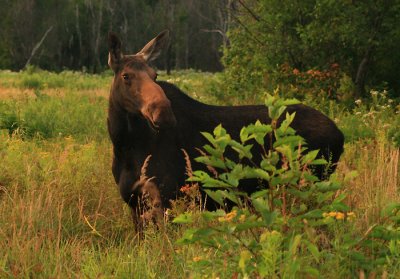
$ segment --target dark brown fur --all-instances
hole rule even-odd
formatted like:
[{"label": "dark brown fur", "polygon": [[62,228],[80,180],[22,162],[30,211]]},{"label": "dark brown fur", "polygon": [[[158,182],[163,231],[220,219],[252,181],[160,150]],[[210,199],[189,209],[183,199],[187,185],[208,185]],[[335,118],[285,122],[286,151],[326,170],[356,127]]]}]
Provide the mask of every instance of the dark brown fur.
[{"label": "dark brown fur", "polygon": [[[109,134],[113,144],[114,155],[112,169],[115,180],[119,187],[122,198],[132,207],[138,227],[141,227],[140,216],[152,215],[152,218],[159,218],[163,208],[169,207],[169,201],[177,197],[181,186],[185,185],[185,156],[181,149],[185,149],[191,159],[199,156],[197,149],[207,143],[200,131],[211,131],[220,123],[233,137],[238,140],[240,129],[244,126],[259,120],[265,123],[271,123],[265,106],[212,106],[201,103],[189,97],[172,84],[165,82],[155,82],[155,71],[148,66],[146,61],[154,59],[153,55],[157,56],[166,36],[165,31],[151,41],[142,51],[135,55],[124,56],[120,50],[120,41],[111,33],[109,40],[109,63],[115,74],[110,96],[108,123]],[[343,150],[344,137],[333,121],[320,112],[310,107],[301,104],[288,106],[287,111],[297,113],[291,126],[307,141],[309,150],[320,149],[320,155],[331,160],[332,165],[328,172],[333,172]],[[146,193],[150,198],[153,209],[142,214],[136,213],[141,197]],[[151,181],[140,180],[142,167],[148,155],[152,156],[148,163],[146,170],[147,177],[152,177]],[[245,181],[239,186],[247,192],[256,191],[257,185],[252,181]],[[315,173],[319,178],[324,178],[324,168],[315,169]],[[205,167],[192,161],[193,170]],[[254,156],[259,160],[260,156],[255,149]],[[128,80],[124,79],[129,74]]]}]

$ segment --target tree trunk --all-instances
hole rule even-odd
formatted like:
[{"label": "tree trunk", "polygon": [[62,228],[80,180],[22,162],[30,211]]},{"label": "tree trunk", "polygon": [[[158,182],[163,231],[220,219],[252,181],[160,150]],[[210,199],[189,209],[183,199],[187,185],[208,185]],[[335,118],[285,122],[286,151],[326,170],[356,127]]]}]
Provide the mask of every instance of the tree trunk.
[{"label": "tree trunk", "polygon": [[36,44],[32,50],[31,54],[24,67],[25,68],[29,65],[31,61],[35,54],[42,44],[47,36],[51,31],[53,28],[53,26],[50,26],[42,37],[40,41]]},{"label": "tree trunk", "polygon": [[353,96],[357,99],[366,96],[365,86],[367,74],[369,66],[369,62],[371,57],[372,47],[369,47],[361,61],[358,67],[356,76],[355,81],[355,85],[356,87],[355,92],[355,96]]},{"label": "tree trunk", "polygon": [[75,26],[77,34],[78,39],[79,51],[79,55],[80,59],[78,59],[78,62],[79,68],[82,68],[83,52],[82,36],[81,32],[80,23],[79,8],[78,4],[76,4],[75,9],[75,15],[76,21]]}]

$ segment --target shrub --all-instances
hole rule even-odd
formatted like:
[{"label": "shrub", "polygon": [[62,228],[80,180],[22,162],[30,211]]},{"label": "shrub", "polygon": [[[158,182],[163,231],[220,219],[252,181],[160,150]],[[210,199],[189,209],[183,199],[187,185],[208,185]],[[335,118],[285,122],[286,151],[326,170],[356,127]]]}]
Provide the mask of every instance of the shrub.
[{"label": "shrub", "polygon": [[[381,221],[362,231],[354,231],[353,222],[357,216],[344,202],[347,196],[342,185],[334,176],[328,181],[320,181],[311,172],[312,166],[328,163],[316,157],[319,151],[309,151],[305,154],[306,147],[303,139],[297,135],[290,125],[296,115],[287,114],[280,127],[276,126],[277,120],[291,100],[282,100],[275,96],[268,96],[266,101],[272,121],[270,125],[257,122],[241,129],[240,142],[234,141],[222,126],[215,127],[213,134],[203,133],[211,144],[204,146],[206,153],[195,160],[206,165],[213,170],[211,174],[201,171],[194,171],[190,181],[200,184],[208,196],[223,207],[230,203],[234,207],[228,207],[228,212],[221,210],[211,212],[205,211],[200,213],[200,220],[196,226],[187,230],[178,243],[183,244],[198,244],[211,254],[216,255],[216,259],[197,257],[192,262],[200,273],[210,273],[209,268],[228,272],[232,276],[240,274],[245,278],[270,277],[318,277],[324,274],[346,277],[354,276],[358,273],[384,273],[386,266],[400,257],[398,253],[400,234],[400,204],[394,203],[383,210]],[[264,140],[270,140],[273,134],[275,141],[271,150],[264,150],[260,164],[253,164],[251,151],[253,143],[264,147]],[[255,179],[269,187],[262,188],[249,195],[237,187],[242,179]],[[175,218],[174,223],[194,223],[194,213],[185,213]],[[224,155],[226,148],[231,148],[237,152],[240,161],[236,162]],[[355,172],[350,172],[344,180],[345,182],[355,176]]]}]

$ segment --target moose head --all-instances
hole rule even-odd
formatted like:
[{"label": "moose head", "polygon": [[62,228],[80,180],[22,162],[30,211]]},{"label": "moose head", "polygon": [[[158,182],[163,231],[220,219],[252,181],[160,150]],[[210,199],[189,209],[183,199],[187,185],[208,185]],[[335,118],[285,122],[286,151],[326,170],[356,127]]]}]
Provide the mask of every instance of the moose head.
[{"label": "moose head", "polygon": [[108,38],[108,49],[109,51],[108,64],[114,72],[114,78],[110,97],[116,106],[123,110],[133,114],[137,114],[145,118],[152,130],[157,131],[176,125],[176,120],[169,101],[161,87],[156,82],[157,74],[155,70],[148,65],[149,62],[157,58],[161,52],[162,48],[167,44],[170,31],[166,30],[147,43],[138,53],[129,55],[123,55],[121,48],[121,42],[115,33],[110,32]]}]

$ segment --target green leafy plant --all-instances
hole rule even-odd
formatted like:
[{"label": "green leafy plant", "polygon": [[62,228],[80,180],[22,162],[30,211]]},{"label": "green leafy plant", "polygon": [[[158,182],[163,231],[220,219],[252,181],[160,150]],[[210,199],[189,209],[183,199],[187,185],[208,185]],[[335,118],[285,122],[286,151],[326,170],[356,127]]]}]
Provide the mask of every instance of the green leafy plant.
[{"label": "green leafy plant", "polygon": [[[221,209],[213,212],[204,211],[200,213],[200,222],[194,227],[187,229],[178,244],[199,244],[208,251],[212,250],[218,260],[195,258],[193,263],[201,267],[201,272],[208,272],[207,267],[217,264],[230,268],[231,272],[247,277],[289,277],[308,276],[317,277],[324,273],[320,265],[340,265],[344,276],[354,275],[358,270],[373,272],[387,264],[387,257],[392,253],[389,245],[396,246],[400,237],[398,204],[393,205],[385,211],[385,217],[380,224],[373,225],[364,232],[352,232],[351,227],[356,216],[345,203],[347,195],[339,181],[334,177],[328,181],[321,181],[312,174],[312,166],[328,164],[325,160],[318,158],[318,150],[308,151],[304,141],[290,126],[296,114],[286,114],[285,118],[278,126],[278,120],[285,111],[287,105],[297,103],[297,100],[284,100],[274,95],[268,95],[265,102],[269,115],[272,120],[270,124],[264,124],[259,121],[243,128],[240,133],[240,142],[233,139],[220,124],[212,133],[202,133],[210,143],[204,146],[205,154],[195,160],[211,168],[211,173],[197,170],[189,180],[194,183],[199,183],[210,198],[227,209],[228,213]],[[239,187],[240,181],[245,179],[253,179],[255,191],[249,195]],[[194,214],[189,212],[175,218],[174,223],[195,223]],[[257,163],[251,151],[257,145],[262,152],[261,160]],[[232,149],[237,153],[239,160],[235,161],[225,156],[227,149]],[[357,176],[355,172],[350,172],[344,180]],[[264,146],[271,146],[267,151]]]}]

